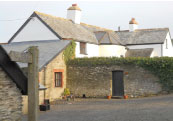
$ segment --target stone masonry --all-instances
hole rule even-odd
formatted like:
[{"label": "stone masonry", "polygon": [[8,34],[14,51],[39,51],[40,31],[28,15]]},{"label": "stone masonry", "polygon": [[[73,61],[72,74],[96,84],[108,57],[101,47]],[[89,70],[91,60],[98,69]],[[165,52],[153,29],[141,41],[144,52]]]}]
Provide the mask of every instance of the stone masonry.
[{"label": "stone masonry", "polygon": [[22,110],[22,95],[18,88],[17,89],[16,85],[8,76],[2,69],[1,67],[0,69],[0,121],[19,121],[21,120]]},{"label": "stone masonry", "polygon": [[[63,55],[63,52],[61,52],[58,56],[53,59],[48,65],[39,72],[39,79],[40,83],[44,85],[47,89],[45,91],[45,99],[49,99],[50,101],[51,102],[59,98],[61,98],[62,92],[63,94],[65,87],[66,89],[66,66]],[[63,86],[61,87],[55,87],[54,72],[54,70],[58,70],[62,71],[63,69]]]},{"label": "stone masonry", "polygon": [[158,82],[159,79],[148,71],[140,67],[135,66],[131,65],[125,66],[116,66],[114,65],[109,67],[107,66],[89,67],[69,66],[67,69],[67,88],[69,88],[75,95],[80,97],[84,94],[88,97],[102,97],[113,94],[112,93],[112,71],[115,70],[123,70],[124,72],[124,90],[125,94],[131,97],[148,96],[148,95],[157,94],[161,92],[162,90],[161,86]]}]

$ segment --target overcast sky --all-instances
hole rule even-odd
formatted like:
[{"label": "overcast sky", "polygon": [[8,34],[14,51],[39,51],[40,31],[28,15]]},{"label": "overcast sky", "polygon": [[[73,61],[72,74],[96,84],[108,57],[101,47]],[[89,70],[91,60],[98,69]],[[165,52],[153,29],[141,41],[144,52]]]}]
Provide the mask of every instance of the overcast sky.
[{"label": "overcast sky", "polygon": [[[162,1],[158,2],[151,2],[147,1],[145,2],[129,1],[125,2],[125,1],[121,2],[115,1],[105,1],[99,2],[97,1],[93,2],[89,1],[81,2],[83,1],[77,2],[62,1],[46,2],[40,2],[42,1],[35,2],[29,1],[31,2],[26,2],[22,1],[18,2],[4,2],[0,1],[0,42],[4,42],[8,41],[11,36],[13,35],[32,13],[33,11],[37,11],[49,14],[60,17],[66,18],[66,16],[67,8],[71,6],[72,3],[77,3],[78,5],[82,10],[82,16],[81,21],[86,23],[89,24],[107,28],[115,30],[117,30],[119,25],[121,28],[121,30],[128,29],[128,24],[131,18],[134,17],[139,24],[139,28],[141,29],[146,28],[162,28],[169,27],[172,37],[173,35],[173,1],[166,2]],[[20,19],[21,20],[16,20],[16,19]]]}]

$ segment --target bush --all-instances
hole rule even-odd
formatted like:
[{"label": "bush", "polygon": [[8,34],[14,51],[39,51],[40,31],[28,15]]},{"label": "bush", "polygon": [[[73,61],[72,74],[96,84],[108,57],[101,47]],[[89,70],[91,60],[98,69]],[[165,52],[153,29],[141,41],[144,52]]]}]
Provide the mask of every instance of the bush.
[{"label": "bush", "polygon": [[65,88],[64,91],[64,96],[70,95],[70,92],[68,88]]}]

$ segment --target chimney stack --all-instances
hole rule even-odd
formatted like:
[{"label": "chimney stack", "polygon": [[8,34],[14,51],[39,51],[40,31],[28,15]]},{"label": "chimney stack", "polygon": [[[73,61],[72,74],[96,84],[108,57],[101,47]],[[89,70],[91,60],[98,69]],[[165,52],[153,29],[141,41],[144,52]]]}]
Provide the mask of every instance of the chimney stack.
[{"label": "chimney stack", "polygon": [[120,26],[118,26],[118,31],[120,31]]},{"label": "chimney stack", "polygon": [[129,31],[132,32],[136,30],[137,28],[138,30],[138,24],[136,20],[134,19],[136,18],[132,18],[130,22],[129,20]]},{"label": "chimney stack", "polygon": [[80,24],[81,16],[81,9],[76,5],[78,4],[72,4],[72,6],[67,9],[67,19],[73,20],[72,21],[76,24]]}]

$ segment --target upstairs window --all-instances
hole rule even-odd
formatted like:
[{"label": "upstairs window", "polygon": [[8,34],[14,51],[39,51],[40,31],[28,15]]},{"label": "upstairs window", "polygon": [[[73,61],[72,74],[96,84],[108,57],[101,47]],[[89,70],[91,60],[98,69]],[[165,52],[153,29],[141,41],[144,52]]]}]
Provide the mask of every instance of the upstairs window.
[{"label": "upstairs window", "polygon": [[86,43],[82,42],[80,42],[80,54],[87,54],[86,49]]},{"label": "upstairs window", "polygon": [[55,87],[62,87],[62,80],[63,82],[62,77],[62,72],[54,72],[55,79],[54,77],[55,81]]}]

